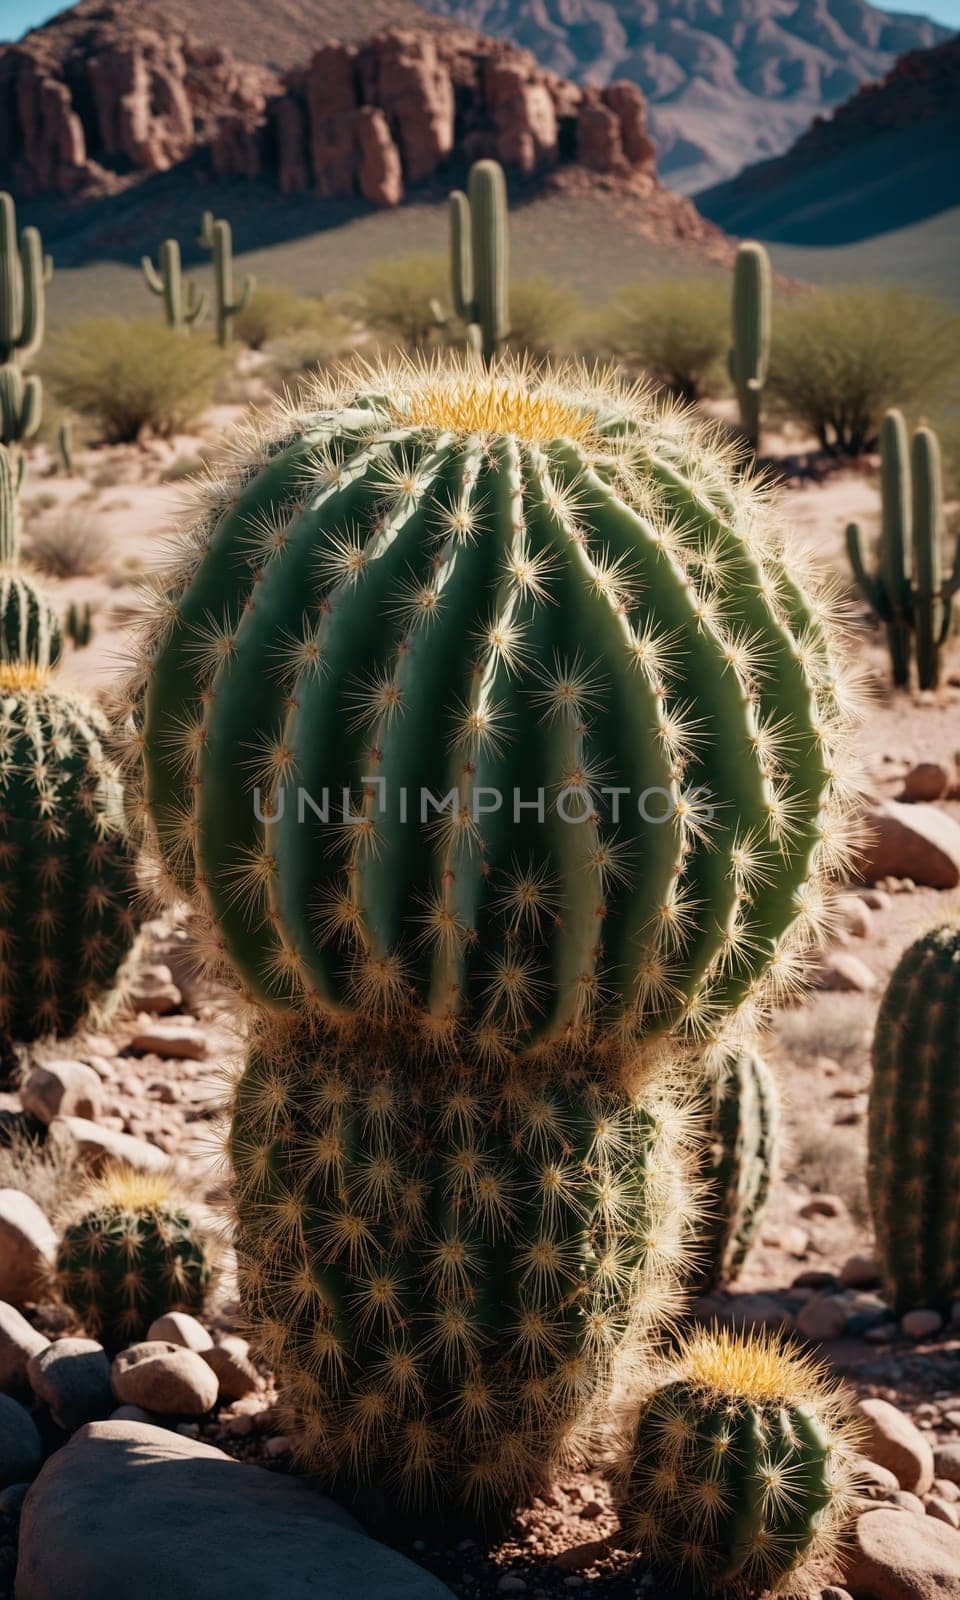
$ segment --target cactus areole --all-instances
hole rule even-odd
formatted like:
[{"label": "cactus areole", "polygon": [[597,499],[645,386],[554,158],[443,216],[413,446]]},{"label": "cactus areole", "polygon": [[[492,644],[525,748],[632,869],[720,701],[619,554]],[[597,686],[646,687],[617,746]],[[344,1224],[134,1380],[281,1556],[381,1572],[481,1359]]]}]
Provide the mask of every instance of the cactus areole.
[{"label": "cactus areole", "polygon": [[795,556],[763,492],[688,415],[576,367],[539,371],[501,359],[489,370],[471,358],[348,371],[236,449],[234,471],[201,484],[181,557],[159,589],[143,665],[130,686],[130,713],[156,838],[169,878],[209,912],[213,936],[255,1001],[279,1008],[311,1003],[330,1016],[406,1017],[439,1049],[469,1047],[493,1059],[537,1046],[631,1040],[685,1030],[699,1037],[774,984],[789,987],[818,924],[822,881],[845,849],[843,749],[850,711],[828,603]]}]

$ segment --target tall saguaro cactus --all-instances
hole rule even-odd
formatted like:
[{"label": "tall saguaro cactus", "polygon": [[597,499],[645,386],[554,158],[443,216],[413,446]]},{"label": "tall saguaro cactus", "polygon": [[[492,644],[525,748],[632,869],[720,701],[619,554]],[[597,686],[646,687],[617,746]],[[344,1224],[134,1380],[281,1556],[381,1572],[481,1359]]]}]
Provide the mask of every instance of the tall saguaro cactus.
[{"label": "tall saguaro cactus", "polygon": [[230,343],[232,318],[245,309],[256,285],[254,275],[246,275],[239,297],[234,294],[232,231],[230,223],[224,219],[214,219],[209,211],[204,215],[200,238],[203,244],[212,250],[214,279],[214,315],[218,345],[225,347]]},{"label": "tall saguaro cactus", "polygon": [[0,442],[4,445],[17,445],[35,434],[40,424],[42,411],[42,388],[40,378],[33,373],[25,378],[16,364],[11,361],[0,366]]},{"label": "tall saguaro cactus", "polygon": [[0,364],[24,359],[37,352],[43,339],[45,306],[45,289],[52,277],[53,265],[50,256],[44,256],[39,231],[33,227],[23,228],[18,244],[15,204],[8,192],[0,194]]},{"label": "tall saguaro cactus", "polygon": [[450,197],[451,282],[455,312],[471,327],[471,342],[489,364],[509,335],[509,239],[506,183],[502,167],[492,159],[475,163],[470,172],[467,194],[455,190]]},{"label": "tall saguaro cactus", "polygon": [[759,449],[761,401],[767,374],[771,330],[772,278],[769,256],[763,246],[756,242],[748,241],[741,244],[737,253],[734,270],[732,314],[732,344],[728,359],[729,373],[737,394],[742,429],[755,453]]},{"label": "tall saguaro cactus", "polygon": [[187,332],[191,326],[203,316],[206,308],[206,297],[193,280],[183,280],[180,247],[175,239],[167,239],[160,244],[157,269],[147,255],[141,258],[141,267],[148,287],[152,293],[162,297],[167,326],[178,332]]},{"label": "tall saguaro cactus", "polygon": [[951,575],[945,578],[942,565],[942,474],[938,441],[931,428],[920,426],[910,442],[903,414],[894,408],[885,415],[881,429],[881,479],[882,527],[877,575],[869,574],[860,525],[851,522],[846,529],[847,550],[856,581],[868,604],[886,627],[894,685],[901,688],[909,686],[912,644],[915,640],[918,684],[921,689],[934,689],[939,682],[941,650],[950,632],[954,597],[960,588],[960,543],[958,539]]}]

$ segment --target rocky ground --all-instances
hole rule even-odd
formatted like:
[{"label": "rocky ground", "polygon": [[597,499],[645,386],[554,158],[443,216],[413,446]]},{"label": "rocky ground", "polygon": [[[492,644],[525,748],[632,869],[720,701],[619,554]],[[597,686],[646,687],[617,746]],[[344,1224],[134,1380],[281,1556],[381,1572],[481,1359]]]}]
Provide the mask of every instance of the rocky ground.
[{"label": "rocky ground", "polygon": [[[31,1056],[20,1085],[0,1094],[0,1596],[11,1596],[24,1486],[54,1452],[23,1513],[17,1600],[90,1599],[107,1594],[251,1596],[249,1526],[284,1598],[310,1594],[430,1597],[560,1596],[583,1588],[606,1600],[649,1592],[652,1579],[621,1549],[603,1466],[565,1476],[495,1543],[462,1532],[443,1537],[411,1518],[401,1549],[413,1568],[369,1541],[335,1507],[295,1478],[270,1373],[251,1354],[239,1330],[228,1244],[221,1246],[217,1286],[203,1319],[163,1318],[140,1346],[111,1360],[50,1296],[47,1286],[60,1215],[82,1173],[118,1157],[146,1170],[172,1165],[208,1222],[217,1226],[223,1207],[222,1106],[240,1050],[227,995],[195,979],[185,917],[172,913],[148,925],[127,1005],[108,1027]],[[960,658],[937,695],[892,696],[878,639],[865,627],[861,651],[875,691],[860,743],[878,842],[840,905],[840,923],[805,999],[775,1015],[763,1050],[778,1069],[786,1098],[787,1151],[760,1235],[738,1283],[694,1308],[706,1318],[789,1329],[824,1356],[867,1404],[869,1477],[855,1541],[841,1568],[813,1575],[819,1586],[846,1586],[857,1600],[929,1600],[960,1594],[960,1322],[921,1311],[898,1322],[885,1302],[872,1247],[863,1173],[870,1037],[881,985],[915,930],[956,913],[960,880]],[[156,529],[175,504],[179,462],[213,448],[230,412],[210,415],[200,436],[173,445],[90,453],[77,479],[31,477],[28,534],[83,511],[107,539],[94,571],[61,579],[60,597],[92,602],[97,630],[93,647],[69,654],[65,673],[94,692],[107,683],[134,598],[134,581],[156,552]],[[793,468],[784,495],[792,521],[836,565],[846,518],[875,519],[876,483],[865,473],[832,474],[823,482]],[[44,1143],[44,1175],[23,1161],[23,1125]],[[213,1525],[221,1563],[198,1586]],[[803,441],[783,440],[781,454],[803,460]],[[318,1550],[340,1584],[321,1586]],[[89,1574],[106,1570],[113,1587],[98,1590]],[[64,1588],[64,1572],[87,1575]]]}]

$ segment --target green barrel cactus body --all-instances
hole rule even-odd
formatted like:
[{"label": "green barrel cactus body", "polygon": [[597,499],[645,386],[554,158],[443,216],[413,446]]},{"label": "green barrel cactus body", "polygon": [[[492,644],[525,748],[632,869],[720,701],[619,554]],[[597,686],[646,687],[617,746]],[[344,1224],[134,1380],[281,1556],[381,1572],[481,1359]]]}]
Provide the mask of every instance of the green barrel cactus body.
[{"label": "green barrel cactus body", "polygon": [[868,1171],[869,1193],[878,1253],[897,1312],[930,1308],[946,1311],[960,1294],[960,1150],[956,1133],[960,1124],[960,927],[949,925],[927,933],[906,949],[891,977],[879,1008],[873,1044],[868,1130]]},{"label": "green barrel cactus body", "polygon": [[779,1123],[779,1095],[773,1073],[753,1050],[745,1049],[725,1055],[699,1096],[697,1176],[702,1186],[701,1201],[691,1285],[701,1290],[735,1280],[754,1241],[769,1195],[777,1163]]},{"label": "green barrel cactus body", "polygon": [[487,372],[471,361],[346,375],[242,454],[236,476],[208,487],[180,564],[157,599],[157,617],[129,696],[137,761],[144,760],[147,805],[169,877],[208,911],[214,934],[253,999],[275,1008],[313,1004],[330,1014],[414,1015],[433,1045],[496,1059],[535,1046],[644,1038],[670,1030],[704,1036],[741,1005],[793,984],[805,944],[816,935],[823,874],[843,852],[848,697],[827,606],[792,567],[783,531],[704,435],[635,394],[576,371],[534,378],[509,362]]},{"label": "green barrel cactus body", "polygon": [[151,1322],[170,1311],[201,1312],[212,1271],[207,1248],[185,1205],[169,1192],[165,1179],[120,1169],[111,1173],[84,1198],[82,1213],[63,1231],[57,1254],[57,1283],[64,1299],[80,1318],[85,1329],[112,1350],[145,1337]]},{"label": "green barrel cactus body", "polygon": [[852,1458],[849,1427],[836,1393],[813,1364],[768,1338],[746,1337],[720,1331],[695,1334],[678,1355],[661,1386],[642,1404],[621,1459],[618,1491],[621,1522],[629,1544],[675,1582],[685,1577],[699,1587],[751,1593],[784,1587],[801,1563],[833,1553],[849,1513]]},{"label": "green barrel cactus body", "polygon": [[523,1500],[587,1442],[612,1390],[654,1322],[670,1308],[686,1223],[684,1124],[660,1087],[647,1083],[636,1096],[612,1090],[590,1074],[484,1080],[465,1068],[417,1073],[404,1040],[385,1030],[338,1033],[301,1018],[261,1024],[235,1095],[231,1141],[241,1293],[253,1336],[277,1373],[302,1460],[373,1516],[397,1505],[486,1507]]},{"label": "green barrel cactus body", "polygon": [[133,850],[125,831],[120,783],[103,750],[108,728],[100,713],[81,699],[46,684],[46,670],[26,663],[0,665],[0,1028],[13,1040],[28,1042],[49,1034],[69,1035],[111,987],[134,938],[136,921],[132,906],[137,888]]}]

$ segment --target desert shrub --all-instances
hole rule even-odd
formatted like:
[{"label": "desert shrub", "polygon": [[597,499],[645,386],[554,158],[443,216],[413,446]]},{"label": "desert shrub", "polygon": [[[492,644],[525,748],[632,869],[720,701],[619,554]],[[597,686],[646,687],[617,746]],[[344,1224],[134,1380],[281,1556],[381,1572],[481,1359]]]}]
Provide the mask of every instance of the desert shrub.
[{"label": "desert shrub", "polygon": [[323,316],[323,307],[319,301],[299,296],[286,286],[278,284],[264,284],[256,287],[245,308],[234,320],[234,331],[237,338],[251,348],[260,349],[271,341],[309,327]]},{"label": "desert shrub", "polygon": [[688,402],[714,392],[721,386],[729,335],[729,288],[718,279],[682,277],[635,282],[620,289],[612,305],[592,319],[586,342],[591,354],[611,358],[645,370],[656,383]]},{"label": "desert shrub", "polygon": [[0,1138],[0,1188],[10,1188],[26,1193],[48,1217],[55,1217],[67,1199],[77,1188],[81,1180],[77,1169],[75,1148],[65,1142],[55,1142],[50,1138],[42,1145],[27,1133],[16,1130]]},{"label": "desert shrub", "polygon": [[441,253],[417,253],[376,263],[369,271],[358,288],[358,303],[361,316],[370,328],[400,344],[412,349],[428,344],[437,338],[436,308],[449,306],[450,295],[449,268],[446,256]]},{"label": "desert shrub", "polygon": [[817,292],[776,309],[768,386],[769,400],[774,408],[809,427],[826,451],[854,457],[876,448],[883,413],[893,405],[912,413],[931,410],[960,382],[960,316],[937,301],[896,288],[854,285]]},{"label": "desert shrub", "polygon": [[64,578],[93,574],[104,569],[111,551],[111,543],[98,518],[68,507],[59,517],[29,529],[24,551],[34,567],[49,576]]},{"label": "desert shrub", "polygon": [[153,320],[125,320],[118,318],[97,318],[78,321],[57,336],[44,374],[55,397],[96,421],[106,442],[136,441],[146,430],[165,437],[187,426],[209,404],[226,369],[227,357],[207,335],[185,338]]},{"label": "desert shrub", "polygon": [[312,325],[270,342],[265,352],[269,359],[269,377],[277,388],[282,388],[315,370],[326,366],[345,354],[351,346],[354,326],[350,318],[332,309],[324,307],[324,317]]},{"label": "desert shrub", "polygon": [[[199,453],[190,452],[176,456],[173,460],[163,471],[160,476],[160,483],[165,484],[177,483],[200,474],[206,464],[206,457]],[[111,508],[116,509],[114,502]]]},{"label": "desert shrub", "polygon": [[511,281],[509,294],[510,334],[509,345],[515,350],[541,356],[553,351],[563,352],[571,346],[583,313],[579,296],[567,286],[555,283],[544,274]]}]

